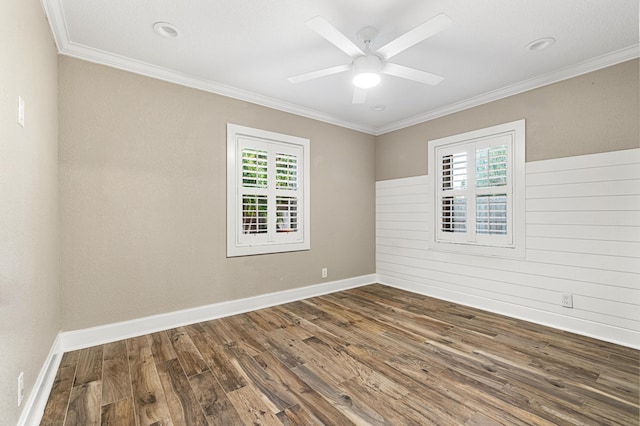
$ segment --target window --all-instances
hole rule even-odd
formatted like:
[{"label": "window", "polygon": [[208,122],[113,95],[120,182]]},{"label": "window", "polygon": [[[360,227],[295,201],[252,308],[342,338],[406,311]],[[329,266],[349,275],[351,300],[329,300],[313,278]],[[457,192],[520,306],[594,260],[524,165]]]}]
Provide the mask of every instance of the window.
[{"label": "window", "polygon": [[310,246],[309,233],[309,140],[305,139],[231,124],[227,124],[227,257],[304,250],[308,250]]},{"label": "window", "polygon": [[524,252],[524,181],[525,125],[524,120],[514,122],[436,140],[429,141],[429,173],[433,197],[433,238],[430,245],[434,249],[500,256],[522,256]]}]

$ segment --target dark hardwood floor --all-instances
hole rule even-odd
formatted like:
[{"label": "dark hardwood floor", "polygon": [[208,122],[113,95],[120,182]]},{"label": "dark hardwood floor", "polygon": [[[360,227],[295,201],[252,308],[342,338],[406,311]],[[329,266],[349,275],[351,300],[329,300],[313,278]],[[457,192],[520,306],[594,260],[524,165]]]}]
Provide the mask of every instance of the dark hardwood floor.
[{"label": "dark hardwood floor", "polygon": [[71,352],[64,354],[42,421],[42,425],[241,425],[245,424],[326,425],[370,424],[379,425],[531,425],[546,424],[603,425],[639,425],[639,351],[379,285],[374,285],[346,291]]}]

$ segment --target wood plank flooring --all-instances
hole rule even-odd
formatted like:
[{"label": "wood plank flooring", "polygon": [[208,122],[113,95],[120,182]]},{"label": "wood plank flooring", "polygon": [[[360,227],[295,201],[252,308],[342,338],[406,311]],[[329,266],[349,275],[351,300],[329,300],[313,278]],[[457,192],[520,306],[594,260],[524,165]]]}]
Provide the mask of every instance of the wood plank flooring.
[{"label": "wood plank flooring", "polygon": [[372,285],[234,316],[201,323],[67,353],[63,356],[41,425],[352,425],[639,425],[640,351],[383,286]]}]

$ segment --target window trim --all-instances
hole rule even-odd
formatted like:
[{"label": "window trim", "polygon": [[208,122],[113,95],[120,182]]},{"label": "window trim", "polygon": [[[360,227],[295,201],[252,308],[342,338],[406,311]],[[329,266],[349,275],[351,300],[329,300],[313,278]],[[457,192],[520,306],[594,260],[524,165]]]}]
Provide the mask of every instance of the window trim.
[{"label": "window trim", "polygon": [[[514,258],[525,258],[525,214],[526,192],[525,181],[525,119],[515,121],[446,137],[428,141],[428,176],[430,195],[432,208],[429,209],[431,234],[428,243],[429,249],[467,254]],[[439,151],[451,146],[464,144],[479,143],[483,140],[505,134],[512,136],[512,146],[510,157],[512,164],[511,170],[512,180],[511,217],[511,234],[512,240],[509,245],[499,244],[495,245],[480,237],[477,242],[459,241],[447,241],[439,240],[440,219],[438,213],[439,181],[437,160]]]},{"label": "window trim", "polygon": [[[262,130],[230,123],[227,123],[227,257],[231,257],[310,250],[310,143],[309,139]],[[302,152],[300,165],[301,169],[299,190],[302,194],[297,206],[299,213],[298,219],[299,239],[294,239],[293,233],[272,233],[272,240],[257,242],[242,242],[247,238],[240,238],[242,227],[240,199],[242,199],[241,183],[242,165],[238,163],[241,159],[241,146],[247,145],[247,141],[255,141],[256,145],[262,145],[266,144],[272,147],[279,145],[290,146],[294,149]],[[277,197],[277,191],[274,186],[269,195]]]}]

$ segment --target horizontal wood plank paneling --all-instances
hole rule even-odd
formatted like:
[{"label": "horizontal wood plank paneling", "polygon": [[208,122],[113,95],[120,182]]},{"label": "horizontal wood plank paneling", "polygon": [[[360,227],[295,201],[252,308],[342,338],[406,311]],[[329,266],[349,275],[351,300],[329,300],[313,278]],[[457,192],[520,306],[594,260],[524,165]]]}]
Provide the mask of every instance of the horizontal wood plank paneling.
[{"label": "horizontal wood plank paneling", "polygon": [[393,222],[418,221],[424,221],[424,219],[426,212],[382,212],[377,214],[378,220],[385,221]]},{"label": "horizontal wood plank paneling", "polygon": [[608,256],[640,258],[640,243],[636,242],[620,241],[610,241],[581,239],[557,237],[527,237],[527,248],[532,249],[552,251],[559,251],[575,253],[595,254]]},{"label": "horizontal wood plank paneling", "polygon": [[527,237],[563,238],[589,240],[595,240],[625,242],[635,242],[640,241],[640,227],[629,227],[613,225],[593,225],[587,226],[583,225],[537,224],[527,224]]},{"label": "horizontal wood plank paneling", "polygon": [[[563,264],[558,265],[551,263],[540,263],[528,258],[526,262],[510,259],[503,259],[499,262],[488,265],[485,257],[466,255],[460,255],[456,259],[457,264],[473,265],[498,271],[517,271],[536,276],[547,276],[567,280],[576,280],[583,282],[599,283],[608,286],[638,289],[638,274],[600,269],[586,269],[582,267],[573,267]],[[435,251],[408,249],[378,245],[377,254],[393,254],[408,258],[421,259],[431,259],[435,261],[447,263],[451,260],[449,253]]]},{"label": "horizontal wood plank paneling", "polygon": [[638,216],[638,211],[528,211],[527,214],[527,224],[547,224],[570,225],[596,225],[609,226],[613,225],[637,228]]},{"label": "horizontal wood plank paneling", "polygon": [[[555,295],[558,288],[564,286],[567,293],[585,293],[603,300],[621,300],[632,301],[638,297],[638,289],[634,288],[608,285],[577,280],[540,275],[545,272],[541,266],[538,273],[529,273],[517,270],[495,269],[466,265],[458,272],[471,276],[488,280],[499,280],[521,286],[550,291],[554,291],[554,298],[549,301],[553,303],[557,302]],[[400,265],[408,267],[421,268],[428,271],[444,272],[449,273],[453,264],[425,259],[419,259],[400,255],[379,253],[378,258],[379,266],[383,268],[392,269],[392,265]]]},{"label": "horizontal wood plank paneling", "polygon": [[626,180],[615,180],[581,183],[554,184],[534,186],[527,187],[527,198],[532,199],[545,198],[578,197],[582,197],[626,195],[631,194],[638,195],[640,192],[640,179],[630,179]]},{"label": "horizontal wood plank paneling", "polygon": [[[413,290],[422,289],[426,294],[526,318],[544,318],[544,312],[548,312],[552,325],[640,348],[640,200],[640,149],[526,163],[526,259],[510,259],[436,251],[428,248],[432,232],[427,208],[432,208],[427,176],[377,182],[377,271],[383,282]],[[563,293],[573,294],[573,310],[559,306]]]},{"label": "horizontal wood plank paneling", "polygon": [[427,242],[424,240],[411,239],[393,238],[388,238],[378,237],[376,239],[377,245],[390,246],[390,247],[405,248],[420,249],[427,250]]},{"label": "horizontal wood plank paneling", "polygon": [[636,164],[640,163],[640,150],[636,149],[624,150],[578,156],[570,157],[564,157],[541,161],[527,163],[527,174],[543,173],[551,171],[578,169],[591,169],[595,167],[617,166],[621,165]]},{"label": "horizontal wood plank paneling", "polygon": [[386,229],[378,229],[377,234],[378,238],[392,238],[408,240],[423,240],[427,238],[429,233],[425,231],[420,230]]},{"label": "horizontal wood plank paneling", "polygon": [[378,211],[381,213],[410,213],[417,212],[424,213],[428,212],[428,203],[408,202],[404,204],[379,204],[376,206]]},{"label": "horizontal wood plank paneling", "polygon": [[388,221],[378,220],[376,224],[376,230],[418,230],[426,232],[429,232],[427,225],[427,221],[423,220],[424,221]]},{"label": "horizontal wood plank paneling", "polygon": [[575,197],[540,199],[528,199],[526,205],[528,211],[573,211],[636,211],[640,211],[640,195],[617,195],[613,196]]},{"label": "horizontal wood plank paneling", "polygon": [[635,258],[625,258],[614,256],[588,254],[583,252],[576,252],[576,253],[547,250],[543,250],[527,249],[527,258],[533,261],[541,263],[562,265],[580,267],[594,270],[599,269],[626,272],[636,274],[640,274],[640,264]]},{"label": "horizontal wood plank paneling", "polygon": [[[426,204],[428,203],[427,194],[408,194],[404,195],[391,195],[383,197],[377,200],[379,205],[399,205],[408,204],[415,205],[421,203]],[[409,189],[408,187],[404,189]]]},{"label": "horizontal wood plank paneling", "polygon": [[640,179],[640,170],[638,170],[637,164],[620,164],[622,165],[599,166],[595,166],[591,168],[573,168],[564,170],[550,171],[545,171],[532,173],[527,170],[527,186],[554,185],[560,183],[564,184],[571,183],[585,183],[615,181],[630,179]]}]

